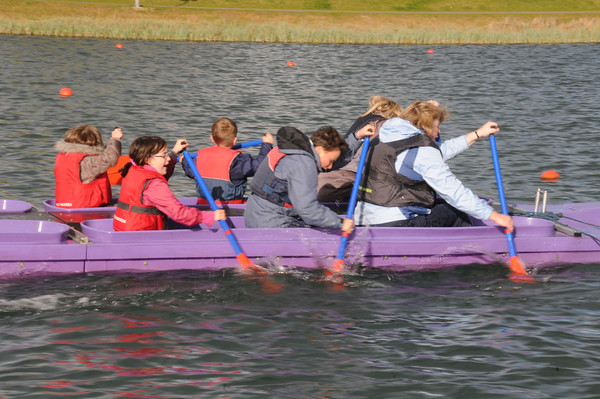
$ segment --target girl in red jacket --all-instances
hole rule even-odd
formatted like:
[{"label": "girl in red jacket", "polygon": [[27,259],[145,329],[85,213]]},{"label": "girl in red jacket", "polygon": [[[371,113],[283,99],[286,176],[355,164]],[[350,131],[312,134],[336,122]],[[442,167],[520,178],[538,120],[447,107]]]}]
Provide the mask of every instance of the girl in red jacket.
[{"label": "girl in red jacket", "polygon": [[169,187],[167,180],[172,174],[177,162],[177,154],[188,146],[185,139],[178,140],[170,154],[165,140],[157,136],[143,136],[137,138],[131,143],[129,153],[131,161],[122,168],[121,173],[123,177],[119,200],[114,217],[113,226],[116,231],[149,230],[161,230],[166,229],[166,216],[177,222],[188,226],[202,223],[210,227],[215,220],[226,220],[225,211],[221,209],[214,212],[210,211],[201,211],[195,208],[185,206],[179,202]]},{"label": "girl in red jacket", "polygon": [[56,188],[55,192],[56,206],[66,208],[84,208],[97,207],[109,204],[112,199],[112,193],[107,171],[111,166],[115,165],[121,153],[121,140],[123,133],[120,128],[115,128],[108,143],[105,148],[100,132],[96,127],[89,125],[81,125],[68,130],[65,134],[63,140],[56,143],[54,147],[58,152],[56,158],[54,171],[55,175]]}]

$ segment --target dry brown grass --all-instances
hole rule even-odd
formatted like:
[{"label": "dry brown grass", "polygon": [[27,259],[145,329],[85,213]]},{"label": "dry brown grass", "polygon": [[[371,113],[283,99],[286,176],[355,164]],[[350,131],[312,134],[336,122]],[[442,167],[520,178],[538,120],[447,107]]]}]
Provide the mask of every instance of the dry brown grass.
[{"label": "dry brown grass", "polygon": [[334,43],[436,44],[495,43],[568,43],[600,41],[600,14],[402,14],[386,13],[378,14],[289,12],[186,9],[171,7],[148,7],[138,10],[131,7],[84,4],[39,3],[32,0],[0,0],[0,33],[67,36],[171,40],[238,41]]}]

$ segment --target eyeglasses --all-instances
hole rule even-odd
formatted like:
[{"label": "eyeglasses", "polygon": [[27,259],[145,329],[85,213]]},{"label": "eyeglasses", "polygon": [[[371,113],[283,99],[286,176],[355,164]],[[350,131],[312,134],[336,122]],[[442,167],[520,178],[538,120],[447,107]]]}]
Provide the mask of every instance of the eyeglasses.
[{"label": "eyeglasses", "polygon": [[154,155],[150,156],[152,157],[156,157],[163,158],[166,160],[170,160],[170,156],[167,152],[167,154],[159,155],[160,154]]}]

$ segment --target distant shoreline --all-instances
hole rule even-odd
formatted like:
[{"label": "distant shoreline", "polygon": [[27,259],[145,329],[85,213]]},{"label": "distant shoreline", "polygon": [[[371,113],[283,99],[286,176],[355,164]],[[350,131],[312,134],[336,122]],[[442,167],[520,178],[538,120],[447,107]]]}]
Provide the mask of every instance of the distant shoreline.
[{"label": "distant shoreline", "polygon": [[389,11],[263,9],[192,6],[157,5],[133,8],[133,0],[128,0],[128,4],[70,1],[0,0],[0,34],[63,37],[101,38],[125,40],[162,40],[185,41],[338,44],[442,45],[449,44],[533,44],[600,43],[600,10],[535,11]]}]

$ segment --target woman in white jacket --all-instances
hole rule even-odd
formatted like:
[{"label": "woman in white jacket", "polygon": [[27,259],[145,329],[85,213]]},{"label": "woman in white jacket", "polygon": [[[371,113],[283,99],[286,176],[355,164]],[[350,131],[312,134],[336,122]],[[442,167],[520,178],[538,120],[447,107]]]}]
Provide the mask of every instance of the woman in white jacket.
[{"label": "woman in white jacket", "polygon": [[446,161],[463,152],[479,138],[486,137],[499,131],[496,122],[487,122],[476,130],[454,139],[445,141],[439,148],[435,141],[440,132],[439,126],[444,120],[446,113],[444,109],[431,102],[418,101],[412,104],[403,111],[400,118],[395,118],[385,121],[379,132],[379,137],[370,149],[361,186],[361,199],[356,207],[355,218],[357,225],[410,227],[446,227],[471,225],[467,214],[480,219],[488,219],[512,231],[513,223],[512,217],[497,212],[484,200],[478,197],[469,189],[451,172]]}]

